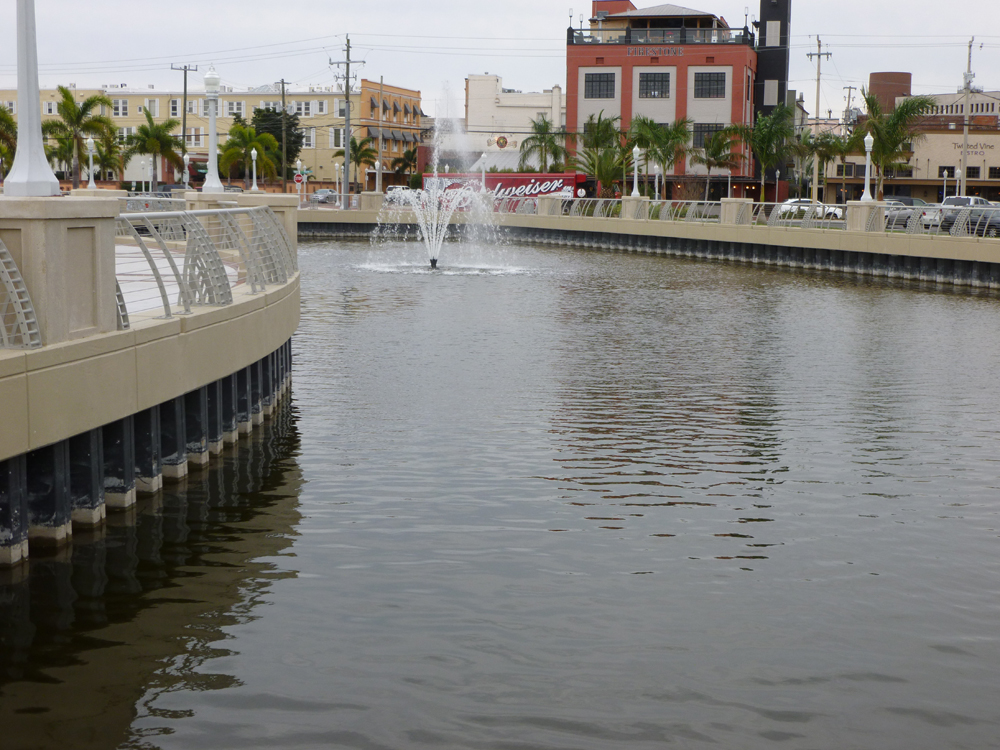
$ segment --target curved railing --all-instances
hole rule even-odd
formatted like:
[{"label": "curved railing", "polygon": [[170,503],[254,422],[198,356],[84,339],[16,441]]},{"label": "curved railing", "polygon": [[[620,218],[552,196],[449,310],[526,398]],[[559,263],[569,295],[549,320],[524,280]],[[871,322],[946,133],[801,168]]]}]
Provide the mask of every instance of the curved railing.
[{"label": "curved railing", "polygon": [[29,294],[19,270],[12,256],[0,239],[0,348],[36,348],[42,346],[41,337],[34,309]]},{"label": "curved railing", "polygon": [[291,244],[283,227],[269,207],[122,214],[117,221],[116,270],[119,289],[119,328],[127,327],[129,312],[161,310],[164,318],[190,313],[194,305],[231,305],[235,286],[246,284],[252,294],[263,292],[269,286],[284,284],[297,271]]}]

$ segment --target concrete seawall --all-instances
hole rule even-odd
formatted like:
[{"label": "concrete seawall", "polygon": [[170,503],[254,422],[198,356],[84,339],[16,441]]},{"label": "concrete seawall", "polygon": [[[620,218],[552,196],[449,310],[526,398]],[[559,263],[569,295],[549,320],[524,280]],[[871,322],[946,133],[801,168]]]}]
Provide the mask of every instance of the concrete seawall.
[{"label": "concrete seawall", "polygon": [[[836,229],[734,225],[710,223],[518,214],[495,214],[495,221],[515,238],[537,243],[743,262],[779,267],[796,268],[925,281],[977,288],[1000,288],[1000,239],[860,231]],[[299,233],[301,237],[357,238],[369,235],[379,222],[376,211],[343,211],[317,210],[299,211]],[[466,217],[460,214],[455,217],[456,231]]]}]

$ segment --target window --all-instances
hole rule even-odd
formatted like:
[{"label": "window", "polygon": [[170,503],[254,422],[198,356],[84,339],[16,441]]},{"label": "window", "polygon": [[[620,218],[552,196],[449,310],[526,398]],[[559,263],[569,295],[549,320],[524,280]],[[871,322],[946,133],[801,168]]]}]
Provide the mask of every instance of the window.
[{"label": "window", "polygon": [[313,103],[313,107],[315,114],[322,115],[326,115],[328,112],[328,102],[325,100],[320,100]]},{"label": "window", "polygon": [[950,178],[954,178],[956,173],[956,168],[953,166],[939,166],[938,175],[939,178],[943,178],[946,176]]},{"label": "window", "polygon": [[136,132],[134,127],[126,127],[124,128],[118,128],[117,132],[118,136],[118,140],[120,144],[124,144],[126,141],[128,136],[132,135]]},{"label": "window", "polygon": [[347,109],[346,104],[346,100],[337,100],[336,103],[337,107],[338,117],[346,117]]},{"label": "window", "polygon": [[145,104],[146,109],[150,114],[151,116],[155,118],[159,116],[159,99],[146,99]]},{"label": "window", "polygon": [[187,103],[187,114],[197,114],[198,110],[198,99],[189,99]]},{"label": "window", "polygon": [[201,147],[204,145],[203,140],[203,129],[199,127],[200,128],[188,128],[186,135],[186,144],[190,147]]},{"label": "window", "polygon": [[969,179],[980,179],[980,167],[970,167],[972,166],[966,168],[966,177]]},{"label": "window", "polygon": [[694,82],[694,98],[698,99],[707,98],[724,98],[726,93],[726,72],[696,72]]},{"label": "window", "polygon": [[114,117],[128,117],[128,99],[112,99],[113,108],[112,113]]},{"label": "window", "polygon": [[838,164],[836,174],[837,177],[855,177],[855,163],[847,163],[845,164]]},{"label": "window", "polygon": [[280,101],[260,101],[260,108],[266,110],[271,110],[277,112],[281,112],[281,105]]},{"label": "window", "polygon": [[211,100],[207,99],[202,100],[202,117],[209,117],[211,110]]},{"label": "window", "polygon": [[343,147],[343,130],[340,128],[329,128],[329,148],[334,149],[338,149]]},{"label": "window", "polygon": [[8,112],[12,115],[16,114],[16,101],[7,101],[5,102],[0,102],[0,106],[2,106],[6,108]]},{"label": "window", "polygon": [[989,172],[988,172],[990,180],[1000,180],[1000,167],[989,167]]},{"label": "window", "polygon": [[304,134],[303,148],[316,148],[315,134],[316,128],[306,128],[302,130]]},{"label": "window", "polygon": [[305,101],[296,101],[295,104],[295,111],[298,116],[303,117],[308,117],[311,113],[310,108],[311,102]]},{"label": "window", "polygon": [[704,124],[696,123],[693,127],[693,132],[692,145],[696,148],[703,148],[705,144],[705,140],[711,134],[723,130],[725,126],[721,124]]},{"label": "window", "polygon": [[585,73],[585,86],[584,99],[611,99],[615,98],[615,73]]},{"label": "window", "polygon": [[639,73],[639,98],[669,98],[670,94],[670,73]]},{"label": "window", "polygon": [[238,115],[242,118],[245,114],[245,102],[241,101],[226,101],[226,117],[233,117]]},{"label": "window", "polygon": [[181,100],[175,99],[170,99],[170,117],[175,118],[180,116]]},{"label": "window", "polygon": [[56,102],[45,102],[43,105],[43,114],[48,115],[53,115],[57,114],[56,106]]}]

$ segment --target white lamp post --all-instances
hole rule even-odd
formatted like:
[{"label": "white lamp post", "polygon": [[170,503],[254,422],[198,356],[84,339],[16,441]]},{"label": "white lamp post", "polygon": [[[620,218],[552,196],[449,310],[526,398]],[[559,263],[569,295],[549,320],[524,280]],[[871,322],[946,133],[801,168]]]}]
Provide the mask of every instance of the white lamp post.
[{"label": "white lamp post", "polygon": [[140,193],[147,192],[146,185],[146,177],[147,173],[146,166],[146,160],[142,159],[140,162],[140,174],[141,178],[140,183]]},{"label": "white lamp post", "polygon": [[632,198],[639,197],[638,184],[638,166],[640,150],[637,144],[633,149],[634,172],[633,175],[633,189],[631,195]]},{"label": "white lamp post", "polygon": [[340,175],[340,167],[339,163],[334,163],[335,181],[335,192],[338,196],[341,194]]},{"label": "white lamp post", "polygon": [[482,152],[482,164],[481,168],[482,172],[482,188],[485,193],[486,187],[486,182],[485,184],[486,176],[486,168],[487,156],[486,152]]},{"label": "white lamp post", "polygon": [[731,180],[731,169],[729,169],[727,173],[727,197],[732,199]]},{"label": "white lamp post", "polygon": [[93,164],[93,160],[95,148],[95,143],[93,137],[88,137],[85,143],[88,154],[89,164],[89,176],[88,189],[92,190],[96,190],[96,184],[94,179]]},{"label": "white lamp post", "polygon": [[251,190],[255,192],[258,191],[257,178],[257,159],[258,153],[255,147],[251,149],[252,164],[253,182]]},{"label": "white lamp post", "polygon": [[218,171],[218,136],[216,122],[218,106],[218,96],[221,78],[215,70],[211,65],[204,77],[204,83],[206,91],[206,97],[209,102],[209,149],[207,171],[206,177],[201,192],[210,193],[223,193],[225,189],[220,179]]},{"label": "white lamp post", "polygon": [[154,184],[155,180],[155,155],[149,159],[149,192],[152,194],[156,192],[157,185]]},{"label": "white lamp post", "polygon": [[45,155],[41,124],[41,112],[39,88],[35,12],[34,0],[17,0],[17,33],[18,119],[18,147],[10,173],[5,183],[5,195],[20,197],[41,197],[60,195],[59,183]]},{"label": "white lamp post", "polygon": [[871,154],[874,142],[873,135],[869,132],[864,139],[866,155],[865,182],[865,186],[861,201],[867,202],[874,201],[870,191],[871,171]]},{"label": "white lamp post", "polygon": [[776,170],[776,174],[775,193],[774,198],[775,198],[774,202],[777,203],[779,202],[778,197],[778,188],[780,181],[780,174],[781,174],[780,170]]},{"label": "white lamp post", "polygon": [[190,187],[189,183],[190,179],[190,169],[189,171],[190,157],[186,152],[183,156],[184,169],[183,174],[183,183],[186,189]]},{"label": "white lamp post", "polygon": [[942,170],[943,178],[943,183],[942,202],[947,196],[947,186],[948,172],[946,168]]}]

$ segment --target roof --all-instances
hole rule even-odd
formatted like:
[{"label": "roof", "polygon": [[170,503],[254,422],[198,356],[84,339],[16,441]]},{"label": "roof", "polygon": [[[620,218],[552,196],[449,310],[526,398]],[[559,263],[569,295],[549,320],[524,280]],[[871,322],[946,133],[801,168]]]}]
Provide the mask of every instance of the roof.
[{"label": "roof", "polygon": [[623,12],[609,15],[608,18],[645,17],[682,17],[699,16],[716,17],[711,13],[692,9],[672,4],[663,4],[654,7]]}]

